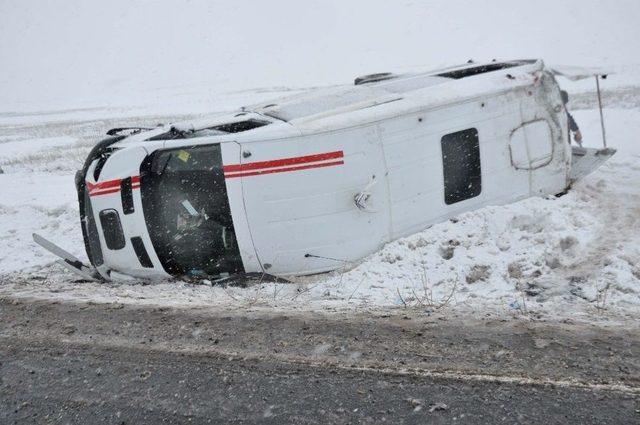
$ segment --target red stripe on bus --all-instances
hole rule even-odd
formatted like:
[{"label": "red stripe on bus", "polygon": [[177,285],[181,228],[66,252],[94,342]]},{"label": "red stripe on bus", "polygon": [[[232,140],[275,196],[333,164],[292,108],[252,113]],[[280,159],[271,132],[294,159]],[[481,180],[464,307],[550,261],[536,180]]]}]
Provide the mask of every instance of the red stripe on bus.
[{"label": "red stripe on bus", "polygon": [[103,195],[116,193],[120,192],[120,189],[118,188],[114,188],[116,189],[111,189],[107,190],[90,192],[90,196],[98,196]]},{"label": "red stripe on bus", "polygon": [[[89,191],[89,196],[95,196],[115,193],[120,191],[122,179],[116,179],[97,183],[86,182],[87,187]],[[132,185],[132,189],[140,188],[140,176],[131,176]]]},{"label": "red stripe on bus", "polygon": [[114,188],[116,187],[119,188],[121,183],[121,179],[116,179],[118,180],[113,180],[102,182],[97,183],[93,183],[87,182],[87,186],[90,192],[96,190]]},{"label": "red stripe on bus", "polygon": [[328,167],[332,166],[343,165],[345,161],[339,160],[341,161],[336,161],[317,164],[297,166],[294,167],[266,169],[254,171],[231,173],[225,173],[225,178],[245,177],[259,175],[277,173],[295,171],[309,169]]},{"label": "red stripe on bus", "polygon": [[267,169],[276,167],[293,166],[308,163],[341,158],[344,156],[343,151],[336,151],[324,153],[304,156],[279,159],[275,160],[254,162],[245,164],[235,164],[222,166],[225,173],[230,172],[242,172],[252,170],[256,170]]}]

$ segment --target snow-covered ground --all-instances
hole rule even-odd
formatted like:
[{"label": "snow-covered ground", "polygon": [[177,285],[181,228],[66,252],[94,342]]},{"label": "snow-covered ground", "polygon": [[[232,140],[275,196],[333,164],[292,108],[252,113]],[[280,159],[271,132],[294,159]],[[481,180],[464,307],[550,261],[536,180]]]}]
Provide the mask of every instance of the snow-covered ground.
[{"label": "snow-covered ground", "polygon": [[[640,33],[636,24],[640,14],[640,2],[623,0],[611,5],[582,1],[521,3],[505,2],[393,2],[355,0],[305,4],[291,1],[269,2],[269,8],[255,2],[157,3],[141,2],[134,6],[110,1],[101,6],[37,3],[0,3],[2,16],[11,16],[0,29],[0,88],[4,95],[0,105],[0,215],[0,294],[22,297],[189,306],[247,307],[257,305],[287,309],[358,309],[415,307],[427,310],[584,318],[640,318]],[[244,289],[171,282],[148,284],[133,281],[107,284],[79,283],[53,262],[54,258],[31,242],[32,232],[42,233],[80,257],[85,257],[72,178],[92,145],[111,127],[134,124],[144,125],[227,110],[318,85],[347,84],[358,74],[380,71],[406,71],[465,62],[468,57],[479,59],[526,57],[541,57],[551,63],[605,66],[617,73],[603,83],[608,140],[619,153],[561,198],[531,199],[507,206],[494,206],[471,212],[389,245],[372,256],[337,273],[297,279],[291,284],[264,283]],[[600,146],[600,130],[592,82],[563,83],[573,96],[571,107],[589,146]],[[141,24],[140,14],[151,16]]]}]

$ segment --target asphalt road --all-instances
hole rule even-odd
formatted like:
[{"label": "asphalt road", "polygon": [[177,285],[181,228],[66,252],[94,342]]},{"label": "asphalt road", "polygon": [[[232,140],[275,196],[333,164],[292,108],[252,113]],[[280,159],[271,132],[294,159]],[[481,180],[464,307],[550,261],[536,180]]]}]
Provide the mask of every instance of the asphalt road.
[{"label": "asphalt road", "polygon": [[389,315],[326,315],[306,313],[284,315],[261,311],[218,312],[202,310],[188,311],[108,305],[29,302],[0,299],[0,423],[303,423],[558,423],[603,424],[640,423],[640,336],[637,331],[569,324],[551,324],[514,320],[463,320],[412,312]]}]

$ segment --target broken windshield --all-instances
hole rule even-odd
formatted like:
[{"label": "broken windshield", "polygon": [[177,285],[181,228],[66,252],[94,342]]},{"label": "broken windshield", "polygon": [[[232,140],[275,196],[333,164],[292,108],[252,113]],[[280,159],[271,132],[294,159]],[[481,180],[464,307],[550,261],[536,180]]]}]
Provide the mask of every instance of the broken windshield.
[{"label": "broken windshield", "polygon": [[220,144],[185,147],[155,152],[146,159],[141,168],[141,188],[144,216],[152,243],[163,266],[168,273],[174,275],[216,275],[243,272],[243,267],[235,237],[222,166]]}]

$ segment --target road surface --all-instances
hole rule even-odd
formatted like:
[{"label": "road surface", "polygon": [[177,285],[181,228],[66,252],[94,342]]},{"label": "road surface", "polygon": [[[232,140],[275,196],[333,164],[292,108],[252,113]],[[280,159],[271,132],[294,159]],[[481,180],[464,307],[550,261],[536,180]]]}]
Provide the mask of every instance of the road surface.
[{"label": "road surface", "polygon": [[99,304],[37,302],[7,298],[0,300],[0,423],[303,423],[564,423],[640,423],[640,337],[637,332],[581,325],[536,323],[524,320],[462,319],[402,310],[389,314],[364,314],[278,313],[258,310],[229,311],[191,310]]}]

